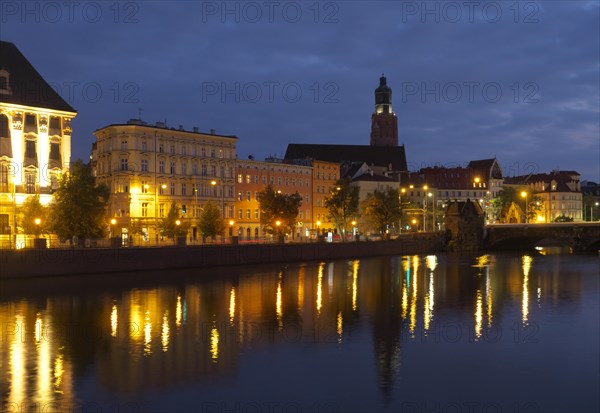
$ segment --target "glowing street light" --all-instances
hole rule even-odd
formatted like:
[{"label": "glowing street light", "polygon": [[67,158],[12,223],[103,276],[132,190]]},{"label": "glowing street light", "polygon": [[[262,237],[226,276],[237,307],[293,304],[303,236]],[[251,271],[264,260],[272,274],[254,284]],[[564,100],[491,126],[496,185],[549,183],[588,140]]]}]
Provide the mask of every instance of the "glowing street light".
[{"label": "glowing street light", "polygon": [[520,195],[521,195],[521,197],[525,198],[525,214],[526,212],[525,219],[525,223],[528,223],[528,211],[527,198],[528,194],[526,191],[522,191]]}]

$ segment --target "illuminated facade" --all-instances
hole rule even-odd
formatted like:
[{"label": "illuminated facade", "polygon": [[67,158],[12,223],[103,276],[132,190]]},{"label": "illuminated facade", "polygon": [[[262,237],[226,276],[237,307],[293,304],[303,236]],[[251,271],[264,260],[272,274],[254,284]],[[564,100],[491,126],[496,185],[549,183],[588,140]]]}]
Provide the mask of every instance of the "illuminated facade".
[{"label": "illuminated facade", "polygon": [[380,78],[380,84],[375,91],[375,111],[372,115],[372,122],[370,140],[370,146],[386,146],[393,147],[398,146],[398,132],[397,117],[392,108],[392,90],[387,84],[386,78],[383,74]]},{"label": "illuminated facade", "polygon": [[21,53],[14,44],[7,42],[0,42],[0,111],[0,243],[4,247],[25,239],[17,238],[19,223],[18,209],[29,196],[38,194],[43,205],[50,204],[53,192],[57,187],[59,175],[68,167],[71,155],[71,123],[77,112],[56,93]]},{"label": "illuminated facade", "polygon": [[271,184],[275,191],[280,191],[285,194],[291,194],[298,192],[302,198],[302,202],[297,219],[297,228],[294,237],[306,236],[313,227],[312,216],[312,181],[313,167],[283,163],[276,159],[269,158],[265,161],[245,160],[238,160],[237,165],[236,191],[234,227],[231,232],[243,239],[255,239],[265,236],[260,221],[260,207],[257,197],[258,193]]},{"label": "illuminated facade", "polygon": [[167,217],[172,201],[180,208],[181,219],[190,222],[190,236],[193,240],[200,238],[197,223],[202,207],[208,201],[212,201],[223,212],[224,219],[228,220],[234,217],[234,178],[237,137],[218,135],[212,129],[209,134],[200,133],[196,127],[191,131],[169,128],[161,121],[152,126],[138,119],[131,119],[125,124],[110,125],[95,131],[96,142],[92,150],[93,167],[98,183],[107,185],[110,189],[109,214],[116,222],[112,229],[125,240],[129,238],[132,228],[141,233],[141,243],[160,239],[157,229],[160,218]]}]

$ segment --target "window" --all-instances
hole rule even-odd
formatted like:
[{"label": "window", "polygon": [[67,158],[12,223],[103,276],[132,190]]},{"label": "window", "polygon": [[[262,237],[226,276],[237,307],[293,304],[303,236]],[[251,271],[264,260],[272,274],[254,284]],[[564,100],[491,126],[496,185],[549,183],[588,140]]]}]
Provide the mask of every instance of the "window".
[{"label": "window", "polygon": [[243,211],[244,210],[240,209],[238,211],[238,219],[241,219],[239,220],[243,219]]},{"label": "window", "polygon": [[24,132],[26,133],[31,132],[37,133],[37,122],[36,115],[32,114],[26,114],[25,117],[25,128]]},{"label": "window", "polygon": [[170,172],[171,174],[175,174],[176,172],[176,163],[174,162],[170,162]]},{"label": "window", "polygon": [[280,177],[278,177],[278,181],[277,181],[279,186],[283,185],[282,184],[282,178]]},{"label": "window", "polygon": [[[0,192],[4,192],[4,193],[8,192],[8,176],[9,170],[7,166],[5,165],[0,165]],[[0,228],[0,232],[2,230],[1,226]]]},{"label": "window", "polygon": [[249,209],[247,209],[246,213],[246,217],[249,221],[251,218],[251,210]]},{"label": "window", "polygon": [[267,177],[266,176],[262,176],[262,181],[263,185],[266,185],[267,181]]},{"label": "window", "polygon": [[37,158],[36,151],[36,142],[31,140],[27,140],[26,143],[25,157],[28,158],[36,159]]},{"label": "window", "polygon": [[181,151],[182,155],[187,155],[187,149],[185,144],[182,144],[181,147]]},{"label": "window", "polygon": [[239,192],[238,193],[238,200],[241,201],[242,201],[243,197],[243,195],[241,191]]},{"label": "window", "polygon": [[249,202],[251,199],[251,192],[249,191],[247,191],[246,197]]},{"label": "window", "polygon": [[211,175],[209,176],[214,176],[212,177],[216,176],[216,167],[215,165],[211,165]]},{"label": "window", "polygon": [[239,183],[243,183],[243,176],[242,174],[238,174],[237,182]]},{"label": "window", "polygon": [[201,155],[202,157],[206,157],[206,149],[203,147],[201,150]]},{"label": "window", "polygon": [[257,184],[259,183],[259,177],[260,176],[256,175],[254,177],[254,183]]},{"label": "window", "polygon": [[192,175],[198,175],[198,167],[197,163],[193,163],[192,166]]},{"label": "window", "polygon": [[36,192],[36,188],[35,181],[36,175],[37,174],[28,172],[27,174],[26,172],[26,193],[30,194],[34,194]]},{"label": "window", "polygon": [[159,160],[159,173],[165,173],[165,163],[162,159],[160,162]]},{"label": "window", "polygon": [[164,195],[165,193],[166,185],[164,184],[159,184],[159,193],[160,195]]},{"label": "window", "polygon": [[273,185],[274,183],[274,178],[272,175],[270,178],[270,184]]},{"label": "window", "polygon": [[215,158],[215,149],[211,149],[210,153],[210,157],[213,158]]},{"label": "window", "polygon": [[161,143],[159,145],[159,153],[164,153],[164,145],[165,144]]},{"label": "window", "polygon": [[187,165],[185,162],[181,164],[181,174],[183,175],[187,175]]},{"label": "window", "polygon": [[301,179],[299,179],[299,186],[302,187],[303,185],[303,180]]},{"label": "window", "polygon": [[206,176],[207,174],[207,166],[204,164],[202,164],[201,168],[202,172],[202,176]]},{"label": "window", "polygon": [[175,145],[171,144],[173,145],[170,145],[170,154],[175,154]]},{"label": "window", "polygon": [[289,178],[286,177],[285,182],[285,186],[289,186]]},{"label": "window", "polygon": [[128,159],[126,158],[122,158],[121,161],[120,166],[121,164],[121,171],[127,171],[128,169]]},{"label": "window", "polygon": [[51,143],[50,146],[50,150],[49,159],[51,160],[55,160],[59,161],[61,160],[60,153],[60,144],[58,143]]},{"label": "window", "polygon": [[142,202],[141,213],[142,217],[147,217],[148,215],[148,203],[144,202],[143,204]]},{"label": "window", "polygon": [[170,193],[171,195],[175,195],[175,183],[171,182],[170,185]]},{"label": "window", "polygon": [[128,148],[128,141],[126,140],[122,140],[121,143],[121,150],[126,151]]},{"label": "window", "polygon": [[146,181],[141,181],[141,191],[144,195],[145,194],[148,192],[148,185]]},{"label": "window", "polygon": [[146,140],[142,140],[141,146],[141,150],[144,152],[147,151],[147,144]]},{"label": "window", "polygon": [[309,202],[309,195],[306,195],[305,198],[305,202],[308,206]]},{"label": "window", "polygon": [[226,167],[222,166],[220,168],[220,176],[224,178],[225,176],[225,168]]},{"label": "window", "polygon": [[259,209],[255,209],[254,212],[254,219],[257,220],[259,219]]},{"label": "window", "polygon": [[142,159],[141,162],[141,171],[143,172],[147,172],[148,170],[148,160],[144,159]]},{"label": "window", "polygon": [[11,228],[9,222],[9,214],[0,214],[0,234],[6,235],[11,233]]},{"label": "window", "polygon": [[249,184],[251,183],[251,177],[248,173],[246,176],[246,183]]},{"label": "window", "polygon": [[187,187],[186,183],[182,183],[181,186],[181,194],[182,196],[186,196],[187,194]]},{"label": "window", "polygon": [[162,202],[159,206],[159,215],[161,218],[164,217],[165,213],[165,204],[163,203]]}]

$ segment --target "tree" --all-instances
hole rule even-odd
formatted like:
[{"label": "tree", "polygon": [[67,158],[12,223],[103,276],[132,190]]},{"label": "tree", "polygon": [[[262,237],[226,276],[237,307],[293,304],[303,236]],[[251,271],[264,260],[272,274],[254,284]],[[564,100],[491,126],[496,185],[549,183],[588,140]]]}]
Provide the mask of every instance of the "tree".
[{"label": "tree", "polygon": [[187,221],[184,221],[180,214],[179,206],[174,202],[172,202],[168,213],[166,217],[162,219],[159,226],[159,230],[162,236],[169,238],[181,237],[186,235],[191,224]]},{"label": "tree", "polygon": [[575,220],[571,217],[568,217],[563,214],[555,218],[554,222],[572,222]]},{"label": "tree", "polygon": [[[273,234],[277,233],[282,234],[290,231],[294,234],[293,230],[296,225],[296,221],[302,201],[302,197],[297,192],[293,194],[284,194],[279,191],[275,192],[273,188],[270,184],[264,190],[259,192],[257,198],[259,202],[261,214],[260,220],[266,231]],[[277,222],[281,223],[277,227]]]},{"label": "tree", "polygon": [[51,205],[50,224],[51,231],[57,234],[60,239],[70,239],[74,236],[81,238],[99,238],[105,236],[107,227],[106,216],[106,207],[109,196],[109,189],[104,185],[97,186],[89,165],[84,164],[80,159],[71,165],[70,171],[62,174],[59,180],[58,187],[54,194],[54,199]]},{"label": "tree", "polygon": [[219,208],[211,201],[207,202],[202,210],[198,223],[199,229],[203,237],[210,237],[214,238],[215,236],[224,232],[225,228],[225,224],[222,218]]},{"label": "tree", "polygon": [[389,189],[385,191],[380,191],[376,190],[368,195],[361,205],[363,213],[381,234],[385,234],[389,228],[397,225],[401,217],[402,213],[399,202],[399,191],[396,189]]},{"label": "tree", "polygon": [[40,202],[40,195],[34,195],[27,198],[21,207],[23,218],[21,225],[22,229],[25,234],[35,234],[36,238],[42,233],[47,233],[50,226],[48,220],[49,213],[48,208],[43,206]]},{"label": "tree", "polygon": [[325,201],[325,205],[331,217],[334,221],[339,232],[342,236],[345,235],[348,221],[358,216],[359,196],[359,191],[358,187],[351,186],[351,178],[344,178],[337,181],[329,197]]},{"label": "tree", "polygon": [[545,209],[544,200],[540,197],[534,195],[531,201],[528,202],[527,209],[527,221],[531,223],[532,222],[537,222],[538,216],[545,217]]}]

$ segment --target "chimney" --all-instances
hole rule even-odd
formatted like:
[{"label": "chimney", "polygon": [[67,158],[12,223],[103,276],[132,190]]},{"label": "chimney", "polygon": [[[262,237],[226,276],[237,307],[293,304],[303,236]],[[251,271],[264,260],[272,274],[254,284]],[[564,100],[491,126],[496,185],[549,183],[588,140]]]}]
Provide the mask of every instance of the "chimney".
[{"label": "chimney", "polygon": [[198,133],[199,130],[197,126],[194,126],[193,128],[193,132],[196,133]]},{"label": "chimney", "polygon": [[211,135],[215,135],[216,134],[216,130],[214,129],[210,129],[210,133]]}]

